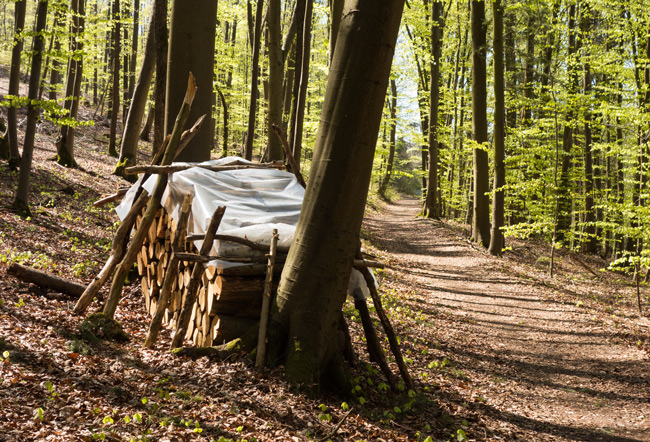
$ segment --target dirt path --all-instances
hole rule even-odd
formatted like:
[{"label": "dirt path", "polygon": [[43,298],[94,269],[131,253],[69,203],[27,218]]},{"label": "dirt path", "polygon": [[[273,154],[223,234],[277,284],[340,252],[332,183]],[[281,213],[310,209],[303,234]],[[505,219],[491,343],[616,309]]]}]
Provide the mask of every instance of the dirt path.
[{"label": "dirt path", "polygon": [[499,440],[498,434],[510,440],[625,441],[650,441],[650,363],[644,352],[633,346],[615,339],[617,330],[595,319],[593,312],[572,302],[565,302],[551,289],[523,276],[509,260],[493,258],[473,247],[458,234],[440,222],[415,218],[419,203],[413,199],[406,199],[389,206],[380,214],[370,216],[365,225],[371,232],[375,244],[389,252],[393,276],[414,290],[414,300],[424,314],[436,315],[429,324],[431,337],[449,358],[460,382],[455,384],[463,402],[468,403],[493,436],[476,434],[479,440]]}]

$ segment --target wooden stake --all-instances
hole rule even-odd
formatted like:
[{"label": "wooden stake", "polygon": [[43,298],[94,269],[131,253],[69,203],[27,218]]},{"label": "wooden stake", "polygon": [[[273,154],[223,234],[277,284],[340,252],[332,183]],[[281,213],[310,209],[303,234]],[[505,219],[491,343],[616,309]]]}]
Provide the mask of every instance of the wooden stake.
[{"label": "wooden stake", "polygon": [[[168,179],[167,175],[158,175],[157,181],[140,225],[124,257],[120,263],[114,275],[108,299],[103,311],[107,317],[113,318],[121,295],[123,286],[129,271],[133,265],[148,233],[151,224],[160,205],[162,196],[167,184]],[[178,115],[168,144],[161,161],[161,165],[169,165],[175,157],[175,152],[180,139],[183,127],[187,119],[196,91],[196,86],[194,78],[190,71],[188,85],[184,101]]]},{"label": "wooden stake", "polygon": [[292,172],[296,177],[298,181],[302,186],[302,187],[306,188],[306,183],[303,177],[292,153],[289,145],[281,130],[277,124],[273,123],[272,126],[273,130],[280,139],[285,152],[286,157],[288,161]]},{"label": "wooden stake", "polygon": [[183,246],[185,239],[185,233],[187,229],[187,225],[191,208],[192,198],[192,194],[189,193],[185,195],[181,208],[180,215],[172,248],[172,255],[164,277],[156,310],[151,322],[148,333],[143,345],[146,348],[151,348],[156,340],[162,324],[162,319],[169,304],[173,283],[177,277],[178,271],[178,259],[174,254]]},{"label": "wooden stake", "polygon": [[90,304],[103,285],[110,276],[124,254],[125,245],[128,240],[129,234],[139,214],[149,199],[145,190],[133,204],[127,215],[118,228],[112,242],[111,254],[100,272],[86,288],[78,300],[73,310],[73,313],[79,315],[85,312],[87,308]]},{"label": "wooden stake", "polygon": [[[186,297],[185,297],[177,323],[175,334],[172,340],[171,349],[181,347],[190,321],[193,308],[196,301],[197,291],[204,268],[202,263],[197,262],[193,264],[193,268]],[[226,207],[220,206],[214,212],[207,230],[205,239],[201,247],[200,254],[207,255],[211,249],[214,241],[214,236],[219,226],[224,214]]]},{"label": "wooden stake", "polygon": [[259,368],[263,366],[265,357],[266,347],[266,340],[272,289],[273,276],[278,238],[278,233],[277,229],[273,229],[272,234],[270,249],[268,256],[267,271],[264,290],[258,336],[258,342],[255,366]]}]

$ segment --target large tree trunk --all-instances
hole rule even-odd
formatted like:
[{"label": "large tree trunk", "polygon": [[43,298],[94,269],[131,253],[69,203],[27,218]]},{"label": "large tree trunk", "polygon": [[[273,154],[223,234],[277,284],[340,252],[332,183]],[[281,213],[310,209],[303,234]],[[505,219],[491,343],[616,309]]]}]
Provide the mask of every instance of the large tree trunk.
[{"label": "large tree trunk", "polygon": [[283,66],[281,24],[281,0],[269,0],[267,19],[267,24],[268,34],[267,41],[269,61],[268,107],[267,129],[268,143],[268,160],[282,160],[284,157],[284,152],[280,140],[272,128],[273,123],[283,128]]},{"label": "large tree trunk", "polygon": [[28,201],[34,142],[39,109],[38,105],[36,104],[40,82],[42,59],[45,43],[45,38],[43,35],[46,25],[48,4],[47,0],[41,0],[38,4],[36,16],[35,30],[36,32],[34,39],[33,48],[34,52],[32,60],[28,96],[29,100],[24,142],[23,145],[23,154],[20,163],[20,171],[17,189],[13,207],[17,212],[23,216],[30,216],[30,211]]},{"label": "large tree trunk", "polygon": [[[81,84],[83,76],[83,44],[80,37],[83,34],[85,22],[85,0],[71,0],[71,7],[74,13],[73,20],[73,34],[71,37],[71,48],[75,53],[76,60],[72,59],[69,61],[68,74],[66,81],[66,99],[63,107],[68,110],[68,117],[75,119],[77,117],[81,92]],[[74,155],[74,142],[75,130],[74,126],[63,125],[60,129],[56,143],[57,153],[57,162],[66,167],[77,167]]]},{"label": "large tree trunk", "polygon": [[300,218],[278,290],[276,313],[273,320],[287,333],[286,374],[289,381],[306,389],[318,389],[323,376],[341,374],[342,360],[337,344],[336,331],[352,265],[358,244],[359,234],[371,173],[375,147],[404,0],[357,0],[346,3],[326,91],[309,181]]},{"label": "large tree trunk", "polygon": [[186,1],[174,0],[172,4],[167,74],[165,123],[166,133],[171,133],[175,119],[184,97],[185,91],[183,87],[190,71],[195,75],[198,91],[189,116],[188,121],[194,123],[201,115],[207,115],[203,127],[179,155],[177,161],[204,161],[209,159],[212,146],[214,130],[214,121],[212,117],[213,97],[213,76],[216,24],[217,2],[213,0],[196,0],[192,2],[192,13],[188,13]]},{"label": "large tree trunk", "polygon": [[[8,92],[8,95],[19,96],[21,55],[23,46],[23,38],[22,34],[25,20],[26,4],[26,0],[17,0],[15,4],[15,13],[14,17],[15,23],[14,36]],[[17,132],[17,111],[16,107],[12,105],[7,110],[7,134],[9,145],[9,164],[12,169],[16,167],[20,161],[20,153],[18,145]]]},{"label": "large tree trunk", "polygon": [[131,101],[121,143],[120,155],[114,174],[125,177],[124,169],[135,164],[140,128],[145,110],[149,91],[153,75],[155,64],[155,10],[152,8],[144,55],[136,86],[131,97]]},{"label": "large tree trunk", "polygon": [[441,216],[441,205],[438,196],[439,187],[438,172],[438,151],[439,147],[438,132],[438,121],[440,94],[440,63],[443,35],[443,25],[442,10],[443,6],[441,1],[435,0],[432,5],[431,34],[431,45],[432,61],[430,65],[430,82],[429,89],[430,95],[428,141],[429,156],[428,175],[428,182],[425,203],[425,215],[429,217],[435,217],[437,218]]},{"label": "large tree trunk", "polygon": [[492,225],[489,250],[491,255],[501,255],[504,243],[502,228],[504,224],[504,190],[502,189],[505,184],[505,116],[503,41],[503,9],[501,0],[495,0],[493,4],[494,37],[494,93],[495,97],[494,130],[494,161],[495,165],[494,186],[492,209]]},{"label": "large tree trunk", "polygon": [[264,0],[257,0],[257,4],[254,25],[254,29],[249,29],[253,37],[251,40],[252,50],[251,73],[251,90],[249,103],[248,126],[244,155],[247,160],[252,160],[256,121],[258,90],[259,66],[259,60],[261,36],[261,27],[263,16],[263,4]]},{"label": "large tree trunk", "polygon": [[474,173],[473,211],[472,234],[473,240],[488,248],[490,242],[489,197],[489,161],[485,143],[488,142],[487,122],[486,57],[486,35],[485,2],[480,0],[472,0],[471,5],[472,60],[472,112],[473,134],[475,142],[483,146],[473,149]]}]

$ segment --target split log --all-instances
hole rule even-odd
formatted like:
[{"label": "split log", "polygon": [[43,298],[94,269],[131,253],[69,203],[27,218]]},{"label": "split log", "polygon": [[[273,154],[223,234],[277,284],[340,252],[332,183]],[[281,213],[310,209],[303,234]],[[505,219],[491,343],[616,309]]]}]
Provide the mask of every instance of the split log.
[{"label": "split log", "polygon": [[[163,316],[169,304],[173,283],[177,276],[178,268],[178,259],[172,255],[170,263],[166,270],[156,310],[152,319],[147,336],[143,345],[146,348],[151,348],[154,344],[160,330]],[[175,240],[173,246],[174,251],[178,250],[183,243],[183,233],[187,228],[187,224],[191,209],[192,195],[188,193],[185,196],[182,205]],[[153,310],[149,308],[150,313]]]},{"label": "split log", "polygon": [[[171,349],[181,347],[190,321],[190,310],[195,303],[197,290],[204,268],[203,264],[197,262],[194,264],[189,285],[177,323],[176,332],[172,340]],[[200,251],[200,255],[206,255],[211,250],[215,235],[225,211],[225,207],[221,206],[216,209],[211,219],[210,223],[206,232],[206,236]]]},{"label": "split log", "polygon": [[271,243],[268,257],[267,272],[265,282],[258,334],[258,341],[255,367],[261,367],[264,363],[266,348],[266,338],[267,332],[269,311],[271,302],[271,296],[273,277],[273,270],[275,263],[277,249],[278,235],[277,229],[273,229]]},{"label": "split log", "polygon": [[32,283],[42,287],[52,289],[65,294],[75,297],[80,297],[83,293],[85,289],[85,286],[63,278],[56,276],[28,267],[16,263],[12,263],[7,270],[7,274],[11,275],[26,282]]}]

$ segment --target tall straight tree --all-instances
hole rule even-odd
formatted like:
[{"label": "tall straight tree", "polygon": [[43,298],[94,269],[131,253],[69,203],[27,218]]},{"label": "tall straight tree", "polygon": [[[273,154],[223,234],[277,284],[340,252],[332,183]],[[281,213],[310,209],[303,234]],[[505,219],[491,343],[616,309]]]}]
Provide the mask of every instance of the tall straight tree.
[{"label": "tall straight tree", "polygon": [[294,98],[293,112],[295,113],[295,118],[292,136],[292,148],[294,157],[299,165],[302,154],[302,148],[303,130],[307,91],[309,80],[309,70],[311,54],[311,34],[312,20],[313,0],[305,0],[305,6],[302,33],[298,32],[298,38],[301,38],[302,47],[299,61],[297,58],[296,63],[300,63],[300,77],[296,78],[297,90],[297,94]]},{"label": "tall straight tree", "polygon": [[390,115],[389,154],[386,163],[386,169],[384,177],[381,180],[378,192],[380,195],[385,196],[390,182],[393,166],[396,147],[397,110],[397,86],[395,78],[390,78]]},{"label": "tall straight tree", "polygon": [[118,154],[116,147],[117,145],[117,134],[118,116],[120,108],[120,80],[121,58],[121,31],[120,0],[113,0],[112,17],[113,22],[112,39],[112,74],[111,113],[109,140],[109,154],[117,158]]},{"label": "tall straight tree", "polygon": [[[20,75],[21,57],[23,45],[23,36],[22,34],[24,26],[26,11],[26,0],[17,0],[15,4],[14,23],[14,35],[8,92],[8,95],[19,96]],[[17,110],[15,106],[10,106],[7,111],[7,131],[9,146],[9,160],[10,168],[15,168],[18,164],[20,160],[20,155],[17,136]]]},{"label": "tall straight tree", "polygon": [[178,111],[181,107],[185,92],[184,86],[190,71],[195,75],[198,91],[187,120],[192,124],[202,115],[207,115],[202,128],[178,157],[178,161],[204,161],[210,159],[214,130],[214,121],[212,117],[213,99],[213,90],[214,54],[215,50],[217,2],[213,0],[193,0],[192,5],[192,13],[188,13],[186,1],[180,0],[173,0],[172,6],[168,58],[165,123],[166,133],[171,133]]},{"label": "tall straight tree", "polygon": [[430,81],[429,90],[430,94],[429,113],[428,146],[429,154],[428,177],[424,212],[427,217],[441,217],[441,206],[438,196],[439,192],[438,167],[439,146],[438,133],[438,121],[440,94],[440,62],[442,47],[443,33],[442,0],[434,0],[432,5],[431,22],[431,48],[432,60],[430,66]]},{"label": "tall straight tree", "polygon": [[487,97],[486,40],[487,26],[485,18],[485,0],[471,0],[472,64],[472,122],[473,138],[476,144],[473,150],[473,205],[472,236],[474,240],[485,247],[489,246],[490,241],[489,184],[489,162],[486,143],[488,142],[487,117]]},{"label": "tall straight tree", "polygon": [[345,5],[327,85],[307,190],[293,242],[283,272],[277,296],[274,323],[286,332],[286,375],[290,382],[308,389],[317,389],[326,375],[341,378],[343,361],[335,338],[353,261],[358,245],[359,235],[371,173],[377,137],[404,0],[351,0]]},{"label": "tall straight tree", "polygon": [[269,0],[268,4],[267,23],[267,29],[268,33],[267,42],[269,62],[268,101],[267,133],[268,139],[268,160],[280,160],[284,158],[283,149],[277,136],[272,128],[273,123],[279,127],[283,127],[283,65],[281,25],[281,0]]},{"label": "tall straight tree", "polygon": [[[70,47],[74,53],[74,57],[69,60],[67,72],[66,87],[66,93],[64,107],[67,111],[67,116],[72,119],[76,119],[79,107],[79,102],[81,98],[81,85],[83,77],[83,43],[81,37],[83,35],[85,23],[85,0],[71,0],[71,9],[73,13],[72,22],[72,28],[73,32],[71,36]],[[74,154],[74,144],[75,128],[74,124],[70,125],[62,125],[56,142],[57,154],[57,162],[62,165],[68,167],[75,167],[77,166]]]},{"label": "tall straight tree", "polygon": [[152,8],[144,53],[142,63],[134,89],[129,108],[121,142],[120,153],[117,165],[114,174],[125,177],[124,168],[135,164],[140,128],[145,110],[149,91],[155,66],[155,8]]},{"label": "tall straight tree", "polygon": [[154,152],[161,148],[165,134],[165,105],[167,70],[168,46],[168,29],[167,25],[168,11],[168,0],[153,0],[155,31],[155,47],[156,61],[154,89],[153,95],[154,101],[158,105],[154,105],[154,125],[153,148]]},{"label": "tall straight tree", "polygon": [[505,113],[504,72],[503,29],[503,8],[501,0],[494,0],[492,7],[494,32],[493,38],[494,80],[494,94],[495,98],[494,113],[494,165],[495,169],[494,180],[494,190],[492,204],[492,221],[489,251],[491,255],[501,255],[504,243],[504,236],[501,229],[504,225],[504,187],[506,183],[505,178]]},{"label": "tall straight tree", "polygon": [[594,178],[592,150],[592,117],[590,108],[591,104],[592,81],[591,66],[589,61],[591,45],[589,41],[590,37],[592,19],[591,15],[592,13],[588,2],[583,2],[581,14],[581,31],[583,58],[583,85],[584,99],[586,103],[583,107],[584,111],[583,115],[584,125],[584,160],[585,178],[584,182],[585,198],[585,233],[587,237],[585,244],[585,251],[589,253],[596,253],[597,245],[594,205],[594,187],[593,182]]},{"label": "tall straight tree", "polygon": [[248,128],[244,155],[246,160],[252,160],[255,131],[257,107],[259,70],[259,60],[261,37],[261,28],[263,17],[263,6],[264,0],[257,0],[257,4],[256,11],[252,33],[253,38],[251,40],[252,50],[251,73],[251,88],[249,104],[248,123]]},{"label": "tall straight tree", "polygon": [[29,85],[28,98],[29,98],[27,120],[25,131],[25,137],[23,145],[23,154],[20,163],[20,171],[15,199],[12,208],[22,216],[30,216],[31,213],[28,202],[33,153],[35,135],[39,109],[37,103],[38,93],[40,82],[42,59],[45,46],[45,41],[44,32],[46,27],[48,4],[48,0],[40,0],[38,3],[35,24],[35,32],[33,44],[33,55],[32,59]]}]

